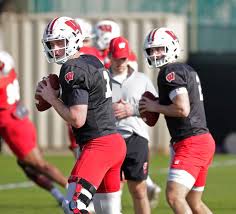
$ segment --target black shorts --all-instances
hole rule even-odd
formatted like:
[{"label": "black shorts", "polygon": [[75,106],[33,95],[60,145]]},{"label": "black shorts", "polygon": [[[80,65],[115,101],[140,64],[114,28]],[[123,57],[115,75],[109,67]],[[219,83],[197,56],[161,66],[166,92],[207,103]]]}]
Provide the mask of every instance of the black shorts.
[{"label": "black shorts", "polygon": [[147,139],[144,138],[136,134],[134,134],[129,137],[125,139],[125,140],[127,147],[127,153],[125,159],[121,168],[121,175],[124,175],[125,180],[140,181],[146,180],[148,173],[148,152],[149,152]]}]

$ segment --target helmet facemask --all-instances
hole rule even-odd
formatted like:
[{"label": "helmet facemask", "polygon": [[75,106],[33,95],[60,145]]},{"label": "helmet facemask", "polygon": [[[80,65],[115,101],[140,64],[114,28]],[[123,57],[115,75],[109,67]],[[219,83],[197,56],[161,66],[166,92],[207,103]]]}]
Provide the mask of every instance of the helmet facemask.
[{"label": "helmet facemask", "polygon": [[155,67],[157,68],[162,66],[168,63],[168,61],[166,57],[168,54],[167,55],[168,49],[167,47],[162,47],[164,48],[164,52],[162,54],[161,58],[156,54],[155,53],[151,55],[150,53],[151,49],[151,48],[146,49],[145,52],[146,58],[148,63],[150,67]]},{"label": "helmet facemask", "polygon": [[[48,42],[43,41],[42,40],[45,51],[46,57],[49,63],[55,63],[62,64],[67,61],[70,56],[69,57],[67,53],[66,55],[68,49],[67,44],[68,43],[66,39],[52,39],[50,40],[46,41]],[[57,41],[62,40],[64,42],[64,46],[63,46],[60,48],[51,48],[50,42],[59,40]],[[55,51],[60,52],[64,52],[64,54],[62,54],[59,56],[56,55]]]}]

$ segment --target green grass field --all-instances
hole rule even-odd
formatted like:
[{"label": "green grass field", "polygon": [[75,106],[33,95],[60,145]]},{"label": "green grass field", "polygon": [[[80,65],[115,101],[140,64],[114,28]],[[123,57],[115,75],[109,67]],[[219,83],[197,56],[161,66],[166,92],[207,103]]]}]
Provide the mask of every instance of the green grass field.
[{"label": "green grass field", "polygon": [[[0,155],[0,167],[1,171],[0,180],[0,214],[62,214],[62,211],[50,194],[43,190],[35,186],[24,188],[2,189],[3,185],[14,183],[21,183],[27,181],[22,171],[17,167],[14,156]],[[208,181],[204,196],[204,200],[215,214],[235,214],[236,212],[236,156],[230,155],[217,155],[215,157],[213,166],[209,171]],[[164,191],[167,173],[165,169],[168,165],[168,157],[164,156],[159,156],[152,158],[150,170],[151,176],[163,189],[159,205],[156,209],[152,210],[152,213],[168,214],[172,213],[165,200]],[[67,175],[69,174],[74,162],[72,155],[66,156],[46,156],[46,159],[56,165]],[[123,214],[133,214],[131,199],[125,187],[122,200],[123,206]]]}]

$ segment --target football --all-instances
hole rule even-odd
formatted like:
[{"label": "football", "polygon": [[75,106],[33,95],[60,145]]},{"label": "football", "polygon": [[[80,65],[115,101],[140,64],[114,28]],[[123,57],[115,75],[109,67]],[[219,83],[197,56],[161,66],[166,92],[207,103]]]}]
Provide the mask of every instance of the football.
[{"label": "football", "polygon": [[[50,108],[51,106],[51,104],[50,104],[46,101],[39,95],[35,95],[35,104],[38,111],[44,111]],[[49,78],[49,83],[50,81],[51,86],[54,90],[58,90],[60,88],[59,79],[57,75],[55,74],[51,74],[46,78]],[[42,80],[45,85],[46,85],[46,81],[44,80]]]},{"label": "football", "polygon": [[[159,116],[159,113],[155,112],[147,112],[148,111],[141,113],[140,111],[140,115],[143,120],[147,125],[152,127],[153,126],[155,125],[158,120]],[[142,96],[146,97],[152,100],[157,100],[158,98],[154,96],[151,92],[147,91],[142,95]]]}]

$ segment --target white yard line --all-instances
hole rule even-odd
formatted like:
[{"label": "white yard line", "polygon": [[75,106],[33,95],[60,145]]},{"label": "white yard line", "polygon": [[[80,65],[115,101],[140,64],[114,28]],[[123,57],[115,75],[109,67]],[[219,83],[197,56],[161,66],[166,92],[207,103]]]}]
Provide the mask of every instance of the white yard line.
[{"label": "white yard line", "polygon": [[[36,185],[33,182],[29,181],[25,181],[23,182],[16,183],[12,183],[4,184],[0,185],[0,191],[3,190],[15,189],[20,188],[28,188]],[[214,162],[211,166],[211,168],[230,166],[232,166],[236,165],[236,159],[231,159],[233,160],[229,160],[222,162]],[[166,174],[168,172],[168,168],[161,168],[158,170],[158,174]]]},{"label": "white yard line", "polygon": [[24,181],[26,182],[14,183],[4,184],[0,185],[0,190],[16,189],[17,188],[28,188],[34,186],[34,183],[30,181]]}]

